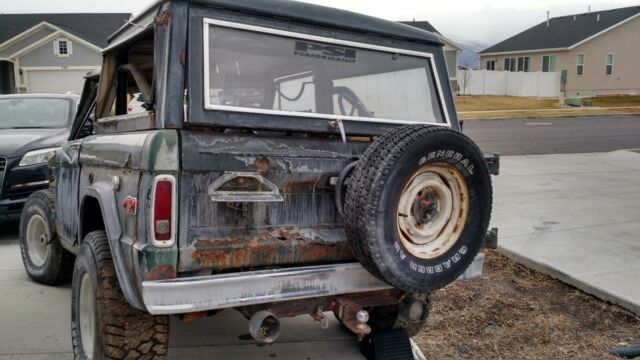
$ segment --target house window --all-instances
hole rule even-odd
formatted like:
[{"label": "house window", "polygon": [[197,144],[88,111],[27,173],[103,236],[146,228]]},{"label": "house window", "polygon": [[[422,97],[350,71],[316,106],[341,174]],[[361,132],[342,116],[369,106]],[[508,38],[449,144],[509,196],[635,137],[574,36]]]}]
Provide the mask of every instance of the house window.
[{"label": "house window", "polygon": [[577,57],[577,65],[576,72],[577,76],[583,76],[584,74],[584,63],[585,59],[584,54],[578,54]]},{"label": "house window", "polygon": [[54,54],[60,57],[67,57],[71,55],[72,53],[72,42],[69,40],[64,38],[60,38],[56,40],[55,40],[53,44],[54,46]]},{"label": "house window", "polygon": [[520,57],[516,60],[518,61],[517,66],[517,71],[522,72],[528,72],[529,70],[530,57]]},{"label": "house window", "polygon": [[512,72],[528,72],[530,64],[530,57],[515,57],[511,58],[505,58],[505,66],[504,70]]},{"label": "house window", "polygon": [[614,64],[613,58],[613,54],[607,54],[606,59],[606,75],[612,75],[613,73],[613,62]]},{"label": "house window", "polygon": [[506,58],[505,61],[505,71],[515,72],[517,71],[518,63],[517,64],[518,60],[517,58]]},{"label": "house window", "polygon": [[486,70],[495,71],[496,69],[496,60],[490,60],[486,62]]},{"label": "house window", "polygon": [[543,56],[543,64],[542,71],[545,72],[553,72],[557,71],[557,57],[555,56]]}]

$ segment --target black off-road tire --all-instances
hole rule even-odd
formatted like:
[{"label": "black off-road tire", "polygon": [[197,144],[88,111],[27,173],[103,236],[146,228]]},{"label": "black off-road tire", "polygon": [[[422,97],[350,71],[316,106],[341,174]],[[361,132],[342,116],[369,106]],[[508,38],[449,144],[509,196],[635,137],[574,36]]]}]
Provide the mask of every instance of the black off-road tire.
[{"label": "black off-road tire", "polygon": [[[480,249],[489,224],[492,207],[492,189],[491,178],[482,151],[464,134],[446,127],[419,125],[410,125],[393,130],[376,141],[365,153],[359,162],[349,182],[344,209],[346,231],[352,251],[361,264],[372,274],[398,288],[411,293],[429,293],[445,286],[457,279],[471,263]],[[429,258],[415,257],[400,239],[398,228],[398,202],[403,191],[412,177],[425,167],[434,165],[448,167],[456,171],[464,180],[468,193],[468,212],[458,238],[449,248],[440,255]]]},{"label": "black off-road tire", "polygon": [[[167,355],[169,335],[169,321],[168,316],[154,316],[130,306],[121,291],[112,259],[109,244],[104,231],[96,231],[86,235],[78,256],[74,270],[72,288],[72,315],[71,328],[74,359],[165,359]],[[93,299],[95,319],[94,337],[86,340],[92,344],[94,350],[92,356],[87,356],[83,343],[83,330],[81,324],[81,284],[85,276],[89,276],[87,282],[84,286],[90,282],[95,290]]]},{"label": "black off-road tire", "polygon": [[[61,246],[59,237],[56,231],[55,216],[55,195],[53,189],[48,189],[35,192],[28,199],[21,214],[20,227],[20,243],[21,255],[24,266],[27,273],[30,278],[39,283],[50,285],[56,285],[68,283],[72,280],[73,266],[75,257]],[[32,217],[37,217],[43,221],[49,235],[48,243],[48,252],[43,264],[35,264],[30,256],[29,247],[29,243],[27,240],[27,227]]]}]

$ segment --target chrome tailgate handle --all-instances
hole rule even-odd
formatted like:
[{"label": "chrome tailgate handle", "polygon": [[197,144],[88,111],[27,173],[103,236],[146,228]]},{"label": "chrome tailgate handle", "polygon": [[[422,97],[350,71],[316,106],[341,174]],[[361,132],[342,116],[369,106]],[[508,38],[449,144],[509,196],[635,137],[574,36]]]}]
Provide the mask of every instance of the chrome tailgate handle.
[{"label": "chrome tailgate handle", "polygon": [[[213,202],[282,202],[284,200],[277,186],[263,176],[258,173],[226,172],[208,187],[208,194]],[[266,189],[251,190],[247,190],[240,188],[234,189],[234,182],[254,183]]]}]

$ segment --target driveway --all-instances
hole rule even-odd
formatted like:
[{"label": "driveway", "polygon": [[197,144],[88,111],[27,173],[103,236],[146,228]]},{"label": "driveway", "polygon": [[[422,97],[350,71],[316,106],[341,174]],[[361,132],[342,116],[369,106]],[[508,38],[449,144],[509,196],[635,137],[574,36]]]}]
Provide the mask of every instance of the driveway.
[{"label": "driveway", "polygon": [[[0,359],[34,359],[51,360],[72,358],[70,332],[70,286],[53,287],[36,284],[29,280],[21,263],[18,241],[18,221],[0,221],[0,313],[2,317],[0,324]],[[282,320],[282,335],[276,344],[266,346],[258,344],[248,336],[247,320],[233,310],[227,310],[213,317],[183,324],[176,318],[172,318],[170,344],[170,359],[292,359],[312,360],[329,359],[363,359],[354,336],[339,325],[329,313],[331,324],[329,330],[323,330],[308,316]]]},{"label": "driveway", "polygon": [[517,261],[557,278],[586,292],[626,308],[640,315],[640,261],[640,179],[640,153],[632,151],[616,151],[608,153],[504,157],[502,175],[495,179],[495,204],[493,218],[494,225],[500,228],[500,250]]}]

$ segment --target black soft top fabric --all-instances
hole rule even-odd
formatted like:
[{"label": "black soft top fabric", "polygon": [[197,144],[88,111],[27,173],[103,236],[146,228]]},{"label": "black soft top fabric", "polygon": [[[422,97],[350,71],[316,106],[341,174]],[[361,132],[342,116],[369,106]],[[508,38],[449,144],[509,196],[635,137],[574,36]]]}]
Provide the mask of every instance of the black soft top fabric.
[{"label": "black soft top fabric", "polygon": [[[277,17],[294,21],[364,33],[370,33],[424,43],[438,45],[443,44],[439,38],[432,33],[407,25],[343,10],[317,5],[288,0],[174,0],[187,2],[200,5],[216,7],[268,16]],[[393,6],[390,2],[389,6]]]}]

